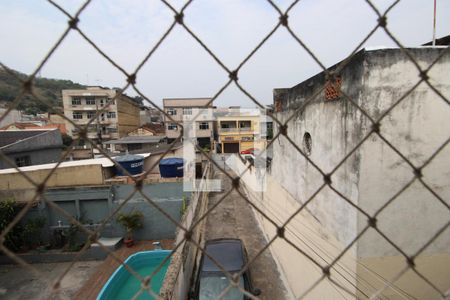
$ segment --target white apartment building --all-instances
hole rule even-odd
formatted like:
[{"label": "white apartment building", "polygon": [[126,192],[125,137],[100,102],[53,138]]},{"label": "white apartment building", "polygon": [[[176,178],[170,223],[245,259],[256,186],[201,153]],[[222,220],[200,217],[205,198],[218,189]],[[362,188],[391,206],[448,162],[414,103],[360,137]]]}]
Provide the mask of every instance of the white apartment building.
[{"label": "white apartment building", "polygon": [[[62,90],[64,113],[65,116],[76,124],[82,126],[87,126],[87,134],[88,138],[99,141],[104,140],[116,139],[125,136],[129,132],[134,130],[139,127],[139,115],[140,111],[139,104],[125,95],[116,96],[118,92],[117,90],[98,87],[88,87],[87,89],[67,90]],[[75,127],[72,123],[66,121],[66,126],[68,134],[73,138],[78,137],[79,129]],[[91,119],[95,119],[89,124],[88,124]],[[107,108],[107,104],[110,104]]]},{"label": "white apartment building", "polygon": [[212,103],[208,103],[212,98],[167,98],[163,100],[163,104],[164,110],[173,120],[166,116],[164,116],[166,135],[169,141],[175,140],[181,133],[181,128],[176,122],[182,123],[185,120],[191,120],[195,118],[194,122],[195,132],[194,132],[197,142],[200,147],[204,147],[206,146],[211,147],[214,132],[213,127]]}]

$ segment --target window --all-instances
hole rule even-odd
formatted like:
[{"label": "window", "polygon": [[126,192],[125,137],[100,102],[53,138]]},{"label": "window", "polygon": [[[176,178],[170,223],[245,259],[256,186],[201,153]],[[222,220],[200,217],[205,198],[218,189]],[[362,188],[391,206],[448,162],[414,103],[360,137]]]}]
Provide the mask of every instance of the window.
[{"label": "window", "polygon": [[167,110],[167,114],[170,115],[176,115],[177,113],[176,114],[176,109],[170,108],[168,109]]},{"label": "window", "polygon": [[83,119],[83,116],[81,112],[73,112],[73,119],[76,120]]},{"label": "window", "polygon": [[94,105],[96,104],[95,97],[86,97],[86,105]]},{"label": "window", "polygon": [[104,106],[105,104],[105,100],[104,99],[100,99],[100,106]]},{"label": "window", "polygon": [[239,124],[239,128],[251,128],[251,121],[240,121]]},{"label": "window", "polygon": [[177,130],[177,124],[175,123],[169,123],[167,128],[169,129],[167,130]]},{"label": "window", "polygon": [[81,98],[79,97],[72,97],[72,105],[81,105]]},{"label": "window", "polygon": [[95,116],[95,112],[89,112],[91,111],[87,112],[87,118],[90,119],[94,118]]},{"label": "window", "polygon": [[202,130],[207,130],[209,129],[209,125],[208,122],[200,122],[199,125],[199,129]]},{"label": "window", "polygon": [[16,157],[15,160],[16,166],[19,167],[27,166],[31,165],[31,161],[30,156],[22,156],[20,157]]},{"label": "window", "polygon": [[115,100],[112,98],[108,98],[107,102],[110,103],[112,104],[110,105],[114,105],[115,104]]},{"label": "window", "polygon": [[192,108],[183,108],[183,115],[192,115]]},{"label": "window", "polygon": [[116,128],[108,127],[107,129],[109,133],[117,133],[118,131],[118,129]]},{"label": "window", "polygon": [[116,118],[116,112],[108,112],[107,114],[107,118],[110,119],[112,118]]}]

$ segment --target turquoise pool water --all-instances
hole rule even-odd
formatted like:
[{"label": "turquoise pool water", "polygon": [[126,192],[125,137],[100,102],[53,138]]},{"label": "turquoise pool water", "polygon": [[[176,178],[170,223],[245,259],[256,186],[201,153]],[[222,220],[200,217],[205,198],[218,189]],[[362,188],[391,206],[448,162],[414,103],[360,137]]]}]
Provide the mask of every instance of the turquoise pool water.
[{"label": "turquoise pool water", "polygon": [[[131,299],[139,290],[141,286],[140,281],[133,276],[122,266],[120,266],[109,279],[99,294],[97,300],[107,300]],[[172,251],[166,250],[157,250],[155,251],[149,251],[139,252],[128,257],[125,263],[138,273],[143,277],[150,275]],[[162,283],[170,261],[169,259],[159,271],[157,274],[152,277],[151,284],[152,290],[158,295],[162,284]],[[154,299],[148,293],[144,292],[137,299],[143,300],[146,299]]]}]

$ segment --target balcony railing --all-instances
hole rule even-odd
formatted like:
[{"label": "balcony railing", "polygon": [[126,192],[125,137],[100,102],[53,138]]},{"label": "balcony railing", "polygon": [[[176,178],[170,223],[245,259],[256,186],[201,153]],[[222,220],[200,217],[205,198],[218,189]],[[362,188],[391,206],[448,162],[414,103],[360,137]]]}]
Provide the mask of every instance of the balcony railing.
[{"label": "balcony railing", "polygon": [[251,127],[243,127],[241,128],[220,128],[220,132],[223,133],[236,133],[247,132],[251,132],[253,131]]}]

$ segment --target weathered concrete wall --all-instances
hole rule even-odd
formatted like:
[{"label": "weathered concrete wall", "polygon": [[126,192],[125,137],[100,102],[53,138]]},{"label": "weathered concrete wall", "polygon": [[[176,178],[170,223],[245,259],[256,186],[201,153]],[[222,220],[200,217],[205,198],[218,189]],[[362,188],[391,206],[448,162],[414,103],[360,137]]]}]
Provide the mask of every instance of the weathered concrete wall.
[{"label": "weathered concrete wall", "polygon": [[[371,280],[367,282],[372,285],[371,290],[372,292],[384,287],[387,280],[395,277],[406,265],[404,257],[396,256],[387,256],[383,257],[372,257],[359,259],[357,273],[359,278],[366,278],[368,269],[384,277],[384,280]],[[439,289],[444,292],[448,290],[450,274],[450,253],[440,253],[442,254],[422,255],[415,259],[416,269]],[[442,299],[440,295],[427,283],[423,280],[413,271],[408,271],[395,283],[396,289],[389,288],[382,293],[388,299],[398,300],[405,299],[405,293],[418,299]],[[364,281],[360,280],[357,286],[367,293],[368,289],[363,287]]]},{"label": "weathered concrete wall", "polygon": [[[135,236],[138,239],[171,239],[175,237],[176,225],[156,208],[156,205],[178,222],[181,218],[181,207],[183,196],[188,199],[190,195],[183,192],[183,186],[182,182],[172,182],[166,183],[149,184],[144,186],[142,192],[149,198],[154,201],[154,205],[150,204],[140,193],[136,193],[121,211],[127,212],[135,210],[140,211],[144,214],[144,227],[136,231]],[[118,206],[131,194],[134,189],[134,185],[115,185],[113,191],[114,195],[113,208]],[[119,227],[119,230],[124,233],[123,229]]]},{"label": "weathered concrete wall", "polygon": [[[102,170],[102,166],[100,165],[94,165],[74,166],[66,168],[57,168],[45,185],[49,188],[53,187],[76,186],[83,186],[102,185],[104,180]],[[0,174],[0,190],[32,189],[33,185],[19,173],[8,173],[4,174]],[[42,170],[27,171],[26,174],[34,181],[38,183],[42,182],[51,171],[50,169],[40,169]],[[15,199],[18,201],[26,201],[30,199]]]},{"label": "weathered concrete wall", "polygon": [[[188,295],[195,272],[194,271],[195,266],[200,258],[200,252],[196,246],[189,242],[183,242],[185,232],[179,228],[176,230],[175,245],[181,244],[173,255],[160,291],[160,294],[163,299],[168,299],[181,300],[188,299]],[[201,181],[198,190],[192,193],[191,200],[180,222],[184,228],[191,228],[194,222],[206,213],[208,206],[208,192],[202,191],[206,184],[206,179],[210,180],[210,165],[207,164],[203,173]],[[191,240],[198,244],[202,244],[205,223],[207,221],[203,219],[193,230]]]},{"label": "weathered concrete wall", "polygon": [[124,97],[120,97],[117,101],[117,118],[119,137],[123,137],[127,135],[127,133],[132,131],[138,128],[140,124],[140,110],[138,105],[130,100]]},{"label": "weathered concrete wall", "polygon": [[[308,255],[322,266],[327,266],[344,249],[344,245],[337,240],[332,233],[326,230],[309,211],[303,210],[285,226],[285,237],[302,251]],[[278,237],[269,249],[276,260],[283,275],[294,297],[298,298],[310,288],[322,275],[322,269],[285,240]],[[252,202],[279,226],[280,226],[302,205],[271,176],[266,173],[266,180],[267,188],[265,192],[256,192],[253,188],[257,183],[256,172],[253,168],[241,178],[246,192]],[[336,269],[331,271],[332,278],[351,291],[355,292],[356,280],[347,274],[356,273],[356,262],[354,256],[350,250],[336,265]],[[307,299],[342,299],[342,294],[329,280],[325,279],[308,295]],[[257,219],[268,241],[277,235],[275,226],[258,212],[254,210]],[[227,163],[236,173],[242,173],[246,166],[242,162],[237,156],[231,156]]]},{"label": "weathered concrete wall", "polygon": [[[308,157],[326,173],[330,172],[337,164],[370,130],[371,122],[344,97],[337,100],[326,101],[323,92],[319,92],[304,108],[300,114],[294,110],[300,107],[326,83],[322,73],[291,89],[275,91],[274,99],[282,103],[282,111],[277,113],[277,118],[284,122],[291,115],[296,115],[288,124],[288,136],[305,152],[304,133],[308,132],[312,139],[312,150]],[[372,51],[362,51],[347,65],[341,73],[343,91],[373,118],[377,118],[419,80],[418,71],[398,48]],[[373,213],[412,176],[412,170],[381,140],[373,134],[337,171],[332,178],[333,186],[360,207]],[[447,126],[443,126],[450,117],[448,105],[425,84],[421,84],[381,122],[382,134],[389,140],[418,167],[448,138]],[[303,202],[323,183],[322,175],[283,137],[273,145],[275,154],[272,165],[272,175],[299,201]],[[336,194],[326,188],[307,206],[325,227],[335,232],[335,237],[347,244],[367,222],[366,217],[359,213]],[[416,216],[424,221],[416,226],[429,229],[421,231],[423,238],[427,237],[448,219],[448,210],[429,194],[419,196],[418,192],[413,192],[417,203],[402,203],[401,199],[390,208],[391,212],[384,215],[385,229],[398,232],[398,216],[412,207],[425,205],[430,213],[428,217],[416,209]],[[449,185],[442,180],[449,175],[445,149],[435,161],[442,161],[426,169],[432,185],[444,195],[449,195]],[[429,73],[436,88],[446,94],[450,89],[448,78],[449,55],[445,54]],[[429,65],[443,49],[410,49],[423,66]],[[375,249],[368,244],[359,243],[361,256],[394,254],[386,249]],[[423,241],[414,236],[415,249]],[[435,245],[439,250],[448,242],[444,241]],[[433,219],[431,225],[426,219]],[[380,190],[385,194],[381,198]],[[418,189],[424,191],[419,184]],[[431,198],[427,202],[424,197]],[[357,218],[358,227],[354,222]]]},{"label": "weathered concrete wall", "polygon": [[[357,295],[357,299],[366,298],[379,290],[405,267],[405,257],[395,256],[357,258],[352,251],[348,251],[335,265],[331,272],[333,279]],[[335,238],[332,232],[326,230],[309,211],[303,210],[286,226],[285,237],[322,266],[330,264],[344,249],[344,245]],[[322,274],[322,270],[308,258],[283,239],[277,238],[270,248],[294,296],[299,298]],[[267,191],[263,193],[256,192],[252,189],[257,181],[255,171],[252,169],[243,176],[242,181],[251,201],[279,226],[294,212],[301,206],[271,175],[266,174]],[[406,294],[413,295],[418,299],[439,299],[440,297],[429,285],[412,272],[407,272],[394,286],[387,289],[383,292],[383,296],[393,299],[404,299]],[[421,256],[416,260],[416,268],[444,292],[447,288],[450,270],[446,268],[450,263],[450,253],[444,253],[431,255]],[[316,299],[341,299],[342,297],[338,289],[325,279],[319,286],[315,288],[307,298]],[[269,240],[276,235],[276,229],[273,224],[258,212],[254,211],[263,231]],[[244,167],[238,158],[230,162],[233,170],[242,172]]]},{"label": "weathered concrete wall", "polygon": [[[311,135],[312,149],[308,157],[326,173],[330,172],[356,145],[371,130],[372,122],[343,96],[335,100],[325,100],[324,93],[317,90],[325,85],[324,74],[320,74],[291,89],[275,90],[274,96],[277,118],[284,122],[290,115],[295,116],[288,124],[288,135],[303,151],[307,152],[303,138],[306,131]],[[422,171],[423,179],[447,205],[444,205],[417,180],[377,216],[377,227],[407,254],[412,255],[428,242],[439,229],[446,225],[450,217],[448,208],[450,196],[450,150],[447,145]],[[408,182],[413,179],[413,168],[375,134],[372,134],[331,177],[332,186],[369,214],[373,215]],[[380,121],[380,133],[419,169],[448,138],[450,111],[448,104],[423,82]],[[399,49],[360,51],[341,72],[342,90],[375,120],[379,118],[420,80],[417,69]],[[292,195],[295,200],[303,203],[323,182],[322,175],[283,137],[273,144],[274,154],[272,165],[272,177]],[[367,224],[367,218],[326,186],[307,207],[322,226],[346,246]],[[357,276],[362,279],[368,267],[378,273],[383,279],[366,281],[375,287],[380,287],[405,267],[405,258],[391,245],[373,229],[369,229],[356,244],[354,253],[358,260]],[[442,278],[450,278],[449,261],[450,231],[446,230],[416,260],[417,269],[426,274],[427,278],[443,291],[449,288]],[[450,53],[445,53],[429,72],[430,83],[448,99],[450,92]],[[395,285],[419,299],[438,299],[438,295],[417,276],[408,274]],[[439,56],[443,48],[418,48],[409,50],[424,69]],[[394,299],[402,298],[400,289],[388,289],[384,294]],[[301,113],[295,112],[316,92],[319,93],[303,108]],[[370,287],[364,287],[359,280],[358,288],[364,291],[375,291]]]},{"label": "weathered concrete wall", "polygon": [[[142,189],[143,193],[154,201],[154,206],[146,201],[140,193],[134,194],[129,201],[123,206],[119,212],[129,212],[135,210],[142,212],[144,216],[144,225],[142,229],[136,231],[134,237],[139,240],[164,239],[171,239],[175,237],[176,225],[159,211],[156,206],[163,210],[178,222],[182,218],[180,216],[183,196],[188,202],[190,194],[183,193],[183,186],[182,182],[145,184]],[[112,212],[134,191],[134,185],[117,185],[113,186],[58,188],[46,190],[44,197],[58,206],[71,216],[77,219],[91,229],[96,229],[102,221],[109,217]],[[43,201],[31,208],[22,220],[22,224],[31,218],[44,217],[47,222],[41,231],[43,242],[49,242],[60,222],[63,228],[67,229],[70,224],[69,218]],[[116,222],[117,214],[108,220],[100,236],[105,237],[121,237],[125,235],[125,229]],[[84,242],[87,236],[80,231],[77,235],[79,242]]]},{"label": "weathered concrete wall", "polygon": [[[381,121],[381,134],[416,166],[421,167],[432,154],[449,139],[450,113],[449,105],[423,82]],[[407,254],[412,255],[422,247],[450,218],[450,211],[421,184],[417,180],[377,217],[379,228]],[[358,205],[372,215],[414,177],[412,168],[385,143],[378,137],[373,134],[360,150],[359,185],[359,194]],[[360,99],[360,106],[376,119],[382,114],[419,81],[418,70],[400,50],[390,50],[367,51],[365,62],[364,85]],[[423,169],[424,180],[450,205],[450,150],[447,146],[433,161],[430,165]],[[358,257],[393,256],[401,254],[371,229],[358,244]],[[434,86],[445,95],[450,96],[450,54],[446,53],[428,73]],[[431,64],[443,49],[411,49],[410,51],[424,69]],[[450,231],[447,231],[425,251],[430,254],[435,253],[449,252],[450,242]],[[366,218],[359,216],[358,227],[360,231],[367,223]],[[364,127],[371,126],[366,120]]]},{"label": "weathered concrete wall", "polygon": [[[304,135],[308,132],[311,137],[312,148],[308,158],[318,166],[324,173],[329,173],[362,138],[364,131],[361,127],[361,113],[352,105],[346,101],[336,100],[326,100],[322,89],[326,81],[324,74],[320,74],[298,85],[287,91],[275,91],[274,98],[282,103],[282,110],[275,115],[283,123],[294,114],[288,125],[287,132],[289,137],[305,153]],[[305,157],[301,155],[285,137],[281,136],[273,145],[272,176],[300,203],[307,201],[312,195],[324,182],[323,177],[315,167]],[[322,225],[333,233],[342,243],[347,244],[356,236],[356,217],[357,211],[326,186],[307,207]],[[356,203],[358,196],[358,181],[359,155],[357,154],[348,159],[332,179],[333,185]],[[362,86],[363,64],[363,57],[360,53],[342,72],[342,89],[352,98],[358,98]],[[277,126],[273,129],[278,132]],[[301,113],[296,113],[300,109]]]}]

